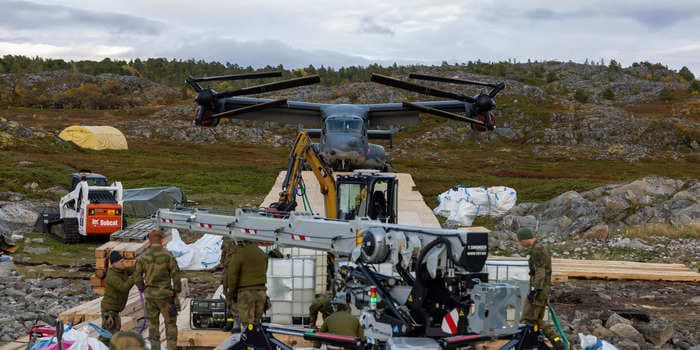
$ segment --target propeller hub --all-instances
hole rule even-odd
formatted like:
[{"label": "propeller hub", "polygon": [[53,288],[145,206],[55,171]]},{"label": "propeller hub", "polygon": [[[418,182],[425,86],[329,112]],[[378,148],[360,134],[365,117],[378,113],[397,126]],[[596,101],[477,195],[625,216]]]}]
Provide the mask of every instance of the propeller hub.
[{"label": "propeller hub", "polygon": [[494,108],[495,108],[495,103],[492,97],[487,94],[482,93],[477,96],[475,104],[477,111],[483,113],[487,112]]},{"label": "propeller hub", "polygon": [[202,91],[198,92],[198,93],[195,99],[195,102],[201,106],[203,106],[207,108],[213,108],[216,100],[215,94],[217,93],[214,90],[210,89],[203,89]]}]

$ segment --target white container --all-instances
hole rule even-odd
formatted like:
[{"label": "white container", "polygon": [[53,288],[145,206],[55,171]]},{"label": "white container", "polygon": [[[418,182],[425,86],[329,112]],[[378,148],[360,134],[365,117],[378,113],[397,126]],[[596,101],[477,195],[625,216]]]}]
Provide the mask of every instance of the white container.
[{"label": "white container", "polygon": [[314,298],[315,288],[316,284],[315,279],[315,259],[311,258],[289,258],[287,259],[270,259],[268,264],[267,281],[268,295],[271,301],[271,309],[264,315],[270,318],[271,323],[286,324],[303,324],[308,316],[308,309]]}]

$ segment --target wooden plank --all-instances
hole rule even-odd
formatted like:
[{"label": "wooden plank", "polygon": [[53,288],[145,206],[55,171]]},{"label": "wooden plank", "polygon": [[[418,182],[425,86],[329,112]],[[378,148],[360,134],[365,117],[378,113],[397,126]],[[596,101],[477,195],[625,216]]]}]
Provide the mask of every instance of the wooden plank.
[{"label": "wooden plank", "polygon": [[60,313],[58,317],[60,319],[67,323],[68,322],[72,322],[76,314],[80,314],[84,312],[90,312],[95,309],[99,309],[102,298],[100,297],[86,302],[66,310]]},{"label": "wooden plank", "polygon": [[585,268],[575,269],[573,268],[566,271],[566,275],[570,278],[584,278],[589,279],[593,278],[608,279],[648,280],[669,281],[687,281],[700,282],[700,274],[692,272],[677,272],[673,273],[661,271],[634,271],[626,269],[614,269],[610,268],[599,271],[591,271]]},{"label": "wooden plank", "polygon": [[[680,264],[649,263],[625,261],[585,260],[565,259],[553,259],[552,266],[554,280],[560,280],[554,275],[563,276],[567,278],[607,279],[648,280],[681,281],[700,281],[700,273],[693,272],[687,266]],[[489,261],[500,261],[506,263],[510,261],[516,262],[521,264],[527,259],[518,257],[504,257],[490,256]]]},{"label": "wooden plank", "polygon": [[21,350],[27,349],[27,343],[29,342],[29,338],[28,336],[24,336],[20,338],[19,338],[12,342],[9,342],[0,346],[0,350],[18,350],[23,349]]},{"label": "wooden plank", "polygon": [[286,344],[292,347],[299,347],[308,348],[313,347],[313,341],[307,340],[302,337],[292,335],[282,334],[274,334],[274,337]]},{"label": "wooden plank", "polygon": [[231,333],[220,330],[183,330],[178,332],[177,347],[198,347],[215,348],[225,340],[232,335]]},{"label": "wooden plank", "polygon": [[106,259],[96,259],[95,265],[95,269],[106,270],[108,267],[108,260]]},{"label": "wooden plank", "polygon": [[113,247],[117,245],[119,243],[114,241],[109,241],[98,247],[95,251],[95,257],[99,259],[104,259],[108,257]]},{"label": "wooden plank", "polygon": [[568,280],[568,276],[565,274],[559,273],[555,273],[553,270],[551,277],[552,281],[557,282],[567,282]]},{"label": "wooden plank", "polygon": [[473,348],[479,350],[495,350],[499,349],[506,344],[506,343],[511,340],[505,339],[501,339],[497,340],[480,342],[473,344]]},{"label": "wooden plank", "polygon": [[91,276],[90,279],[90,285],[93,287],[100,287],[104,286],[104,279],[100,278],[99,278],[96,276]]},{"label": "wooden plank", "polygon": [[150,246],[149,242],[145,241],[146,242],[126,242],[122,243],[115,248],[115,250],[118,250],[122,256],[126,259],[134,259],[144,251]]},{"label": "wooden plank", "polygon": [[120,241],[140,242],[145,240],[147,235],[155,226],[153,219],[147,219],[137,222],[122,230],[113,233],[110,237],[111,240]]}]

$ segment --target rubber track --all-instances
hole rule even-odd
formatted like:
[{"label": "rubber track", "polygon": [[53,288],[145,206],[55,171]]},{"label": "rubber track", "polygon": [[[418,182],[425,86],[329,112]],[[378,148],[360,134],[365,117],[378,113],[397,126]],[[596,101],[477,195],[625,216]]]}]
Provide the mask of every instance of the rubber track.
[{"label": "rubber track", "polygon": [[62,223],[59,225],[60,229],[56,234],[53,229],[49,229],[47,233],[55,239],[60,242],[66,244],[77,243],[80,241],[81,237],[78,231],[78,223],[77,219],[73,218],[64,219]]}]

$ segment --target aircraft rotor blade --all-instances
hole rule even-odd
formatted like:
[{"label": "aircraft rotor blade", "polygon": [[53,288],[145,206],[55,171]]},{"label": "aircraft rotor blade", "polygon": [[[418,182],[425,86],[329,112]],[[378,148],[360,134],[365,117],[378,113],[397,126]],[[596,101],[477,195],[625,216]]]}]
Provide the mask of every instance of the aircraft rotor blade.
[{"label": "aircraft rotor blade", "polygon": [[263,110],[269,108],[283,106],[287,104],[287,99],[282,99],[248,106],[240,108],[227,111],[212,115],[210,118],[214,118],[231,117],[242,114],[257,111]]},{"label": "aircraft rotor blade", "polygon": [[191,77],[187,77],[186,79],[186,83],[192,87],[194,91],[198,93],[202,91],[204,89]]},{"label": "aircraft rotor blade", "polygon": [[407,108],[411,108],[416,109],[422,112],[431,114],[442,117],[459,121],[466,122],[484,126],[486,125],[484,121],[467,117],[466,116],[441,110],[436,108],[424,106],[417,104],[409,102],[403,102],[403,106]]},{"label": "aircraft rotor blade", "polygon": [[434,88],[427,87],[382,75],[376,74],[372,74],[371,81],[381,84],[389,86],[419,93],[431,96],[447,98],[472,103],[476,101],[473,97],[454,93]]},{"label": "aircraft rotor blade", "polygon": [[490,98],[494,98],[496,95],[497,94],[506,87],[505,83],[503,82],[501,82],[497,84],[496,85],[489,93]]},{"label": "aircraft rotor blade", "polygon": [[208,82],[212,81],[233,80],[237,80],[252,79],[274,77],[281,77],[283,72],[276,71],[271,72],[249,73],[242,74],[228,75],[206,77],[189,77],[186,79],[196,82]]},{"label": "aircraft rotor blade", "polygon": [[409,78],[416,79],[431,81],[444,82],[456,84],[485,86],[493,88],[497,88],[498,84],[485,83],[481,82],[452,78],[442,77],[422,74],[412,73],[409,74]]},{"label": "aircraft rotor blade", "polygon": [[218,93],[214,96],[218,99],[222,98],[245,95],[262,93],[286,89],[296,87],[314,84],[320,82],[320,77],[317,75],[310,76],[269,83],[250,87],[243,88],[238,90]]}]

